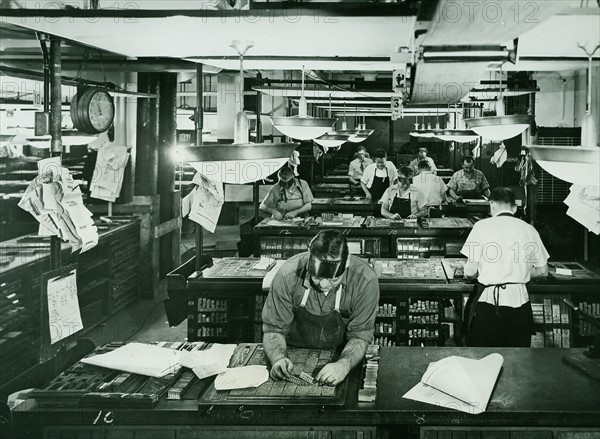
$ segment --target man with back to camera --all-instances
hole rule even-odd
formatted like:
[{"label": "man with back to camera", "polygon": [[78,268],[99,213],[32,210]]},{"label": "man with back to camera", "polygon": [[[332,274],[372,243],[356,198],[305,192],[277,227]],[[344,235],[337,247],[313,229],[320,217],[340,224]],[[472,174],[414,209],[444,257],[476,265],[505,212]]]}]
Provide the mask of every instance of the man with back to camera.
[{"label": "man with back to camera", "polygon": [[464,198],[469,199],[479,199],[483,196],[489,199],[490,193],[489,184],[483,172],[475,168],[475,162],[473,157],[467,156],[462,159],[462,169],[453,174],[448,184],[448,191],[451,198],[456,201],[460,201]]},{"label": "man with back to camera", "polygon": [[[447,187],[442,178],[436,175],[431,172],[429,161],[421,161],[418,166],[420,172],[413,179],[413,185],[420,190],[423,195],[425,206],[430,212],[430,216],[441,216],[439,209],[442,203],[447,200],[446,191],[447,191]],[[435,214],[432,212],[438,212]]]},{"label": "man with back to camera", "polygon": [[278,173],[279,182],[273,185],[260,205],[260,210],[269,214],[274,219],[292,219],[298,216],[306,216],[311,209],[314,198],[307,182],[299,178],[295,178],[293,170],[288,166],[283,166]]},{"label": "man with back to camera", "polygon": [[367,166],[373,163],[368,154],[364,145],[359,145],[355,158],[351,161],[349,165],[349,169],[348,173],[350,184],[356,186],[360,185],[360,181]]},{"label": "man with back to camera", "polygon": [[419,164],[424,161],[430,164],[430,171],[435,175],[437,172],[437,168],[432,158],[427,156],[428,150],[424,147],[420,147],[418,151],[418,156],[409,163],[409,167],[411,167],[413,171],[413,175],[416,176],[420,173]]},{"label": "man with back to camera", "polygon": [[263,326],[263,345],[271,366],[270,376],[277,381],[290,376],[295,367],[286,353],[287,345],[302,348],[342,350],[339,359],[326,365],[315,377],[316,383],[333,386],[342,382],[352,368],[361,362],[373,338],[376,313],[379,300],[379,284],[375,272],[366,262],[355,256],[349,254],[346,237],[337,230],[320,231],[311,242],[308,251],[290,258],[276,274],[262,312]]},{"label": "man with back to camera", "polygon": [[548,276],[547,262],[549,255],[545,248],[537,231],[529,224],[513,216],[517,209],[514,193],[506,188],[499,187],[492,191],[490,197],[490,212],[492,217],[476,222],[461,251],[468,259],[463,270],[466,278],[478,279],[478,293],[470,299],[464,314],[467,325],[467,346],[508,347],[530,347],[532,334],[534,328],[532,310],[526,286],[529,279]]},{"label": "man with back to camera", "polygon": [[361,181],[361,187],[362,187],[367,199],[371,199],[373,204],[373,216],[381,217],[381,210],[379,205],[379,201],[386,190],[397,182],[398,174],[396,167],[392,162],[387,160],[387,153],[382,149],[377,149],[373,155],[375,162],[366,167]]}]

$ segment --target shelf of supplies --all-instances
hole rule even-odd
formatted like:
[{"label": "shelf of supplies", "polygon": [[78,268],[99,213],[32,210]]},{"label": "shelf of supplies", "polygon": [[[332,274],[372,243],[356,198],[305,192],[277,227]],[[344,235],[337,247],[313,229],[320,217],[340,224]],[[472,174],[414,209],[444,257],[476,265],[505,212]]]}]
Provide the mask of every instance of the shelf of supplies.
[{"label": "shelf of supplies", "polygon": [[376,315],[376,318],[395,318],[398,316],[394,315]]},{"label": "shelf of supplies", "polygon": [[386,337],[395,336],[396,334],[396,332],[384,333],[386,332],[381,333],[379,332],[375,332],[374,336],[377,337]]},{"label": "shelf of supplies", "polygon": [[410,311],[409,309],[409,315],[426,315],[439,314],[439,311]]},{"label": "shelf of supplies", "polygon": [[196,310],[199,312],[206,313],[227,312],[227,309],[225,308],[221,309],[200,309]]},{"label": "shelf of supplies", "polygon": [[197,322],[197,327],[223,327],[227,325],[227,322]]}]

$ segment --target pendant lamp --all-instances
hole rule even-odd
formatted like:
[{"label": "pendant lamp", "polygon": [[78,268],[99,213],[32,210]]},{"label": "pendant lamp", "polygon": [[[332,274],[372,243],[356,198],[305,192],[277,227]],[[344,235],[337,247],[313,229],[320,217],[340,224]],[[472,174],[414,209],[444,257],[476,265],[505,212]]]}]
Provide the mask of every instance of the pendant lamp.
[{"label": "pendant lamp", "polygon": [[600,141],[595,125],[595,119],[591,111],[592,69],[592,58],[595,52],[599,49],[600,45],[590,50],[578,44],[585,52],[588,57],[588,86],[586,115],[582,123],[581,146],[561,147],[553,146],[531,145],[526,146],[531,153],[533,158],[543,169],[559,179],[578,185],[589,186],[600,186]]},{"label": "pendant lamp", "polygon": [[474,131],[480,136],[486,139],[494,141],[501,141],[512,138],[520,134],[528,128],[533,120],[533,116],[529,115],[505,115],[505,110],[502,92],[502,70],[500,67],[500,76],[499,97],[496,106],[496,116],[493,116],[465,119],[466,126]]},{"label": "pendant lamp", "polygon": [[[330,148],[335,149],[339,149],[344,142],[348,141],[350,135],[340,134],[334,131],[331,131],[319,137],[314,139],[314,142],[318,144],[323,147],[324,152],[327,153]],[[332,112],[331,105],[332,107],[331,95],[329,95],[329,116]]]},{"label": "pendant lamp", "polygon": [[285,135],[291,138],[301,140],[310,140],[319,137],[332,129],[335,119],[331,118],[312,118],[307,115],[307,102],[304,93],[304,82],[305,74],[303,66],[302,71],[302,77],[301,96],[299,102],[299,112],[298,116],[284,117],[270,117],[274,127]]}]

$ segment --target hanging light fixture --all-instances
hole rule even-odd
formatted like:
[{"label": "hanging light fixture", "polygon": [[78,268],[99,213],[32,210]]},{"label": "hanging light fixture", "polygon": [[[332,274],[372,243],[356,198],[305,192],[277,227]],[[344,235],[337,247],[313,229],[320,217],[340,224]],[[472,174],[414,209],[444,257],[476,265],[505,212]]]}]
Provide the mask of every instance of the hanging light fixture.
[{"label": "hanging light fixture", "polygon": [[505,109],[502,92],[502,66],[500,66],[500,76],[499,95],[496,107],[496,116],[490,116],[475,118],[465,119],[466,126],[474,131],[483,138],[495,141],[501,141],[512,138],[520,134],[528,128],[533,120],[533,116],[529,115],[505,115]]},{"label": "hanging light fixture", "polygon": [[543,169],[559,179],[575,184],[586,186],[600,186],[600,141],[595,125],[595,119],[592,114],[591,109],[592,69],[592,58],[595,52],[599,49],[600,45],[589,51],[584,46],[577,44],[588,55],[588,86],[586,115],[582,121],[581,146],[561,147],[553,146],[531,145],[526,146],[531,153],[533,158]]},{"label": "hanging light fixture", "polygon": [[299,112],[297,116],[285,117],[270,117],[274,127],[285,135],[291,138],[301,140],[310,140],[319,137],[332,129],[335,119],[331,118],[314,118],[307,115],[307,102],[304,93],[304,86],[305,74],[303,65],[302,73],[301,96],[299,102]]},{"label": "hanging light fixture", "polygon": [[242,184],[262,180],[274,173],[287,163],[289,158],[298,145],[297,143],[281,143],[277,144],[267,143],[254,144],[249,142],[248,118],[243,109],[244,84],[243,56],[253,44],[251,41],[245,42],[235,40],[229,45],[238,51],[240,58],[240,107],[235,119],[234,132],[234,144],[229,145],[185,146],[178,146],[174,148],[173,153],[174,160],[178,163],[189,163],[197,172],[210,179],[224,183],[235,184]]}]

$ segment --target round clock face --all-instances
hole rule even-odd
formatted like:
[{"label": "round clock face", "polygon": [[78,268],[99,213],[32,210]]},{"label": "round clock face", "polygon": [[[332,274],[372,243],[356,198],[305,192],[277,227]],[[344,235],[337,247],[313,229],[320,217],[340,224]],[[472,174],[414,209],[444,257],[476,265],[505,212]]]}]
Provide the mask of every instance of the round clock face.
[{"label": "round clock face", "polygon": [[107,92],[100,90],[96,90],[91,97],[88,106],[88,120],[93,129],[100,133],[105,131],[109,128],[113,121],[115,110],[113,101],[111,97]]}]

